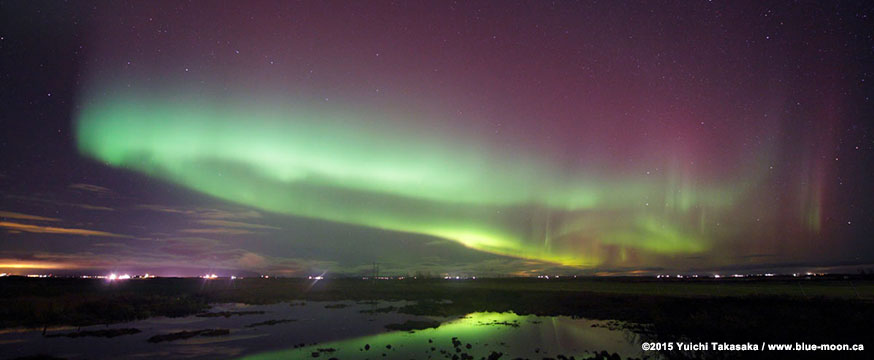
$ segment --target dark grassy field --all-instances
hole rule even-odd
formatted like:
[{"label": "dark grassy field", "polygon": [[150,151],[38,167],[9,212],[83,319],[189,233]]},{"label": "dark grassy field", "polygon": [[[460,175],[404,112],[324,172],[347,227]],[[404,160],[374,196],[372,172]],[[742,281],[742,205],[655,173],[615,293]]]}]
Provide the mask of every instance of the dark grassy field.
[{"label": "dark grassy field", "polygon": [[117,281],[54,278],[34,279],[13,277],[0,279],[0,327],[41,327],[57,325],[84,325],[126,321],[160,315],[181,316],[203,312],[212,303],[237,302],[259,304],[296,300],[417,300],[418,304],[400,308],[400,312],[423,315],[460,315],[477,311],[513,311],[519,314],[562,315],[618,320],[643,325],[631,327],[651,341],[721,341],[737,343],[752,342],[862,343],[874,347],[874,332],[870,329],[874,314],[874,280],[838,277],[826,278],[660,280],[649,278],[488,279],[466,280],[419,279],[370,281],[357,279],[332,279],[316,281],[300,279],[156,279]]}]

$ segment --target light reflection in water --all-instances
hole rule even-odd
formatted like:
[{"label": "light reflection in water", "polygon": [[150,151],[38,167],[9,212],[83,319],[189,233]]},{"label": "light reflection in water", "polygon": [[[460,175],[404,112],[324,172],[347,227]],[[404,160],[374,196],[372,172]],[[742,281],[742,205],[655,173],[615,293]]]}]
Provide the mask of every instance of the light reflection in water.
[{"label": "light reflection in water", "polygon": [[[469,314],[463,318],[442,324],[439,327],[411,332],[398,331],[272,352],[263,353],[243,358],[249,360],[312,358],[313,353],[323,349],[319,357],[347,359],[379,359],[385,352],[387,358],[444,358],[442,350],[451,355],[458,353],[452,339],[456,336],[460,342],[459,349],[475,358],[486,357],[493,351],[504,353],[504,358],[556,356],[560,354],[567,356],[586,357],[592,353],[604,350],[617,353],[624,358],[641,356],[639,340],[632,332],[612,330],[599,326],[605,322],[583,319],[575,319],[567,317],[552,317],[522,316],[512,313],[481,312]],[[369,344],[370,350],[363,350]]]}]

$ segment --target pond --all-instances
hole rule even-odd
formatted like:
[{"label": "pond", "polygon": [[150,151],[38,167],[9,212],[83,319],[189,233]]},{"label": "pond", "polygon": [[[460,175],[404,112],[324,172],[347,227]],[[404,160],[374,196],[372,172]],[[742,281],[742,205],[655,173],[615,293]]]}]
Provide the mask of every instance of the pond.
[{"label": "pond", "polygon": [[[410,359],[445,358],[465,354],[477,359],[500,353],[502,359],[555,357],[561,355],[585,358],[596,352],[605,351],[627,357],[641,357],[639,339],[634,333],[617,328],[610,322],[557,316],[553,317],[482,312],[469,314],[463,317],[430,317],[402,314],[394,311],[410,302],[390,302],[361,303],[347,302],[298,302],[267,305],[217,304],[208,313],[178,318],[158,317],[126,323],[75,328],[50,328],[44,336],[40,330],[22,329],[0,331],[0,355],[11,358],[44,354],[67,359],[141,359],[156,358],[201,359],[233,358],[262,359],[336,358],[341,359]],[[408,331],[409,324],[415,327],[438,327]]]}]

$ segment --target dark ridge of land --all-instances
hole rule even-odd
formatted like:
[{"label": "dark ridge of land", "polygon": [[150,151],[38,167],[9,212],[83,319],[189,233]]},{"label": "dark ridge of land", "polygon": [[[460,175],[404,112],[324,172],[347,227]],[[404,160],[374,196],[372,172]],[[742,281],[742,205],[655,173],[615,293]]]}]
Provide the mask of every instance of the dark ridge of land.
[{"label": "dark ridge of land", "polygon": [[398,308],[393,306],[388,306],[386,307],[381,307],[373,309],[367,309],[358,311],[361,313],[370,314],[386,313],[393,312],[398,310]]},{"label": "dark ridge of land", "polygon": [[438,321],[420,320],[408,320],[403,323],[399,324],[389,324],[385,325],[385,328],[390,330],[405,331],[421,330],[431,328],[436,328],[442,323]]},{"label": "dark ridge of land", "polygon": [[293,322],[298,321],[295,319],[280,319],[278,320],[269,320],[261,322],[254,323],[244,326],[248,328],[249,328],[261,326],[271,326],[279,324]]},{"label": "dark ridge of land", "polygon": [[141,332],[141,330],[134,328],[120,328],[116,329],[106,329],[100,330],[80,331],[64,333],[56,333],[43,335],[48,338],[59,337],[79,338],[77,337],[100,337],[111,338],[119,336],[136,334]]},{"label": "dark ridge of land", "polygon": [[496,321],[488,322],[482,322],[477,325],[486,326],[507,326],[517,328],[520,326],[519,322],[514,320],[515,321],[500,321],[494,320]]},{"label": "dark ridge of land", "polygon": [[203,330],[183,331],[166,334],[156,335],[151,337],[146,341],[153,343],[158,343],[168,341],[173,341],[190,338],[198,336],[212,337],[213,336],[225,336],[231,332],[227,329],[201,329]]},{"label": "dark ridge of land", "polygon": [[399,312],[417,315],[456,316],[479,311],[512,312],[547,316],[564,315],[648,325],[637,329],[646,341],[705,341],[791,343],[862,343],[874,348],[874,332],[870,331],[870,319],[874,319],[874,281],[869,279],[843,278],[676,280],[630,278],[506,279],[450,280],[435,279],[368,281],[357,279],[329,279],[313,283],[304,279],[239,279],[235,280],[169,279],[165,278],[108,282],[100,279],[28,278],[0,278],[0,327],[23,327],[40,328],[57,325],[79,326],[136,320],[153,316],[185,316],[205,312],[211,303],[229,303],[268,304],[283,301],[341,301],[411,300],[417,303],[398,308]]},{"label": "dark ridge of land", "polygon": [[232,316],[257,315],[264,314],[264,311],[224,311],[220,312],[209,312],[201,313],[194,315],[197,317],[204,317],[208,318],[215,317],[223,317],[228,318]]},{"label": "dark ridge of land", "polygon": [[48,355],[40,354],[41,355],[37,355],[20,357],[13,358],[12,360],[66,360],[66,358],[62,358]]}]

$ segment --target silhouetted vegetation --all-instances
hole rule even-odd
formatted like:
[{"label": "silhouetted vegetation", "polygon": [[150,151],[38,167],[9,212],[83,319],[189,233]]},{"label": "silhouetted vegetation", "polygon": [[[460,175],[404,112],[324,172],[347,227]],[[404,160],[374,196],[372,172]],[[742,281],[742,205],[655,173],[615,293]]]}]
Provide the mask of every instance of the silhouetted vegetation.
[{"label": "silhouetted vegetation", "polygon": [[221,312],[209,312],[201,313],[194,315],[197,317],[223,317],[227,318],[233,316],[256,315],[264,314],[264,311],[223,311]]},{"label": "silhouetted vegetation", "polygon": [[50,338],[55,337],[67,337],[71,338],[86,337],[100,337],[111,338],[119,336],[136,334],[141,332],[141,330],[134,328],[120,328],[118,329],[109,329],[85,331],[81,331],[64,333],[47,334],[43,336]]},{"label": "silhouetted vegetation", "polygon": [[387,307],[383,307],[372,309],[368,309],[358,311],[361,313],[371,314],[384,313],[393,312],[398,310],[398,308],[393,306],[388,306]]},{"label": "silhouetted vegetation", "polygon": [[399,324],[389,324],[385,325],[385,328],[390,330],[407,331],[420,330],[430,328],[435,328],[440,325],[440,321],[431,321],[423,320],[419,321],[413,320],[407,320],[406,322]]},{"label": "silhouetted vegetation", "polygon": [[156,343],[186,339],[198,336],[203,336],[207,337],[216,336],[225,336],[231,332],[227,329],[202,329],[204,330],[184,331],[152,336],[147,341],[152,343]]},{"label": "silhouetted vegetation", "polygon": [[271,326],[279,324],[293,322],[298,321],[294,319],[282,319],[280,320],[269,320],[261,322],[253,323],[245,326],[248,328],[256,327],[261,326]]},{"label": "silhouetted vegetation", "polygon": [[14,358],[13,360],[65,360],[67,359],[63,358],[47,355],[39,354],[40,355],[27,356]]}]

